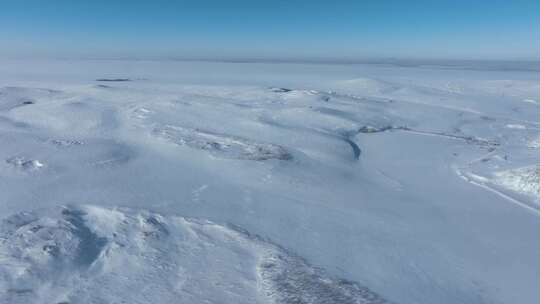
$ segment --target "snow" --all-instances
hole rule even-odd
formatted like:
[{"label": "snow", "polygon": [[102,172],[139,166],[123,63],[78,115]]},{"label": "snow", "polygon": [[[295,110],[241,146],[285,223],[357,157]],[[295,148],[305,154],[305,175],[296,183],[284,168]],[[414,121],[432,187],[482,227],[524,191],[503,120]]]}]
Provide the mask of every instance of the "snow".
[{"label": "snow", "polygon": [[524,193],[533,196],[535,200],[540,201],[540,165],[529,166],[495,173],[496,178],[495,182],[503,186],[515,191]]},{"label": "snow", "polygon": [[15,167],[19,168],[23,170],[35,170],[39,169],[45,165],[38,160],[28,160],[23,157],[13,157],[7,159],[6,162],[7,163]]},{"label": "snow", "polygon": [[257,160],[262,161],[272,159],[287,160],[292,159],[292,155],[284,148],[277,145],[254,142],[249,140],[225,134],[222,134],[196,129],[185,128],[177,126],[167,125],[154,128],[153,132],[156,136],[181,146],[185,145],[192,148],[209,151],[214,155],[218,157],[227,157],[240,159]]},{"label": "snow", "polygon": [[540,100],[540,75],[530,71],[376,65],[287,64],[154,61],[57,61],[1,61],[0,71],[0,216],[0,303],[204,303],[534,303],[538,298],[537,286],[540,281],[538,179],[540,124],[540,106],[524,100]]},{"label": "snow", "polygon": [[519,124],[509,124],[508,123],[507,128],[514,129],[526,129],[526,126]]},{"label": "snow", "polygon": [[540,148],[540,136],[537,136],[539,137],[533,139],[529,141],[528,146],[528,147],[532,149],[536,149]]},{"label": "snow", "polygon": [[171,216],[167,217],[149,212],[120,209],[108,209],[89,205],[73,207],[64,207],[32,213],[24,212],[6,218],[2,223],[0,252],[1,256],[0,273],[3,279],[0,286],[3,291],[0,297],[1,303],[117,303],[121,302],[138,303],[180,301],[184,303],[208,302],[213,303],[325,303],[337,301],[341,303],[384,303],[383,299],[371,291],[352,282],[329,278],[322,272],[310,266],[302,259],[289,253],[281,248],[233,227],[221,226],[208,221]]}]

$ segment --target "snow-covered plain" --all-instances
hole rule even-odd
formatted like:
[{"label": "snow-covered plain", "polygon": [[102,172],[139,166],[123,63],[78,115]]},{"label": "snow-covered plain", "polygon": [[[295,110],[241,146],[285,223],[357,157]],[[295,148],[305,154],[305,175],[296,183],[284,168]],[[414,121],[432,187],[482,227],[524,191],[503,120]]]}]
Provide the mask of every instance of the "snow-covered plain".
[{"label": "snow-covered plain", "polygon": [[0,218],[0,303],[498,303],[526,304],[540,302],[540,168],[540,72],[530,71],[423,66],[294,64],[127,61],[0,61]]}]

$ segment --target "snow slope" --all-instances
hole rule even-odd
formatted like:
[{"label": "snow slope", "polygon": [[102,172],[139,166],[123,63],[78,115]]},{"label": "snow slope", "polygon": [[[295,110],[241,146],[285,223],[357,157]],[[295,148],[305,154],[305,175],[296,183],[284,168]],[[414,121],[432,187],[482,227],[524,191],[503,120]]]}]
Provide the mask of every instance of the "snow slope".
[{"label": "snow slope", "polygon": [[146,303],[151,302],[166,303],[179,301],[183,303],[289,303],[326,303],[330,302],[351,303],[381,303],[386,302],[374,293],[352,282],[328,278],[320,271],[306,264],[304,260],[287,252],[283,249],[237,228],[222,226],[207,221],[177,217],[166,217],[150,212],[102,208],[93,206],[79,206],[58,208],[37,212],[21,212],[2,221],[0,253],[1,258],[0,275],[2,279],[0,301],[4,303]]},{"label": "snow slope", "polygon": [[535,71],[455,69],[377,65],[343,65],[126,61],[2,61],[0,65],[0,218],[4,218],[0,230],[0,303],[166,303],[174,301],[193,303],[499,303],[525,304],[537,302],[540,277],[540,243],[536,242],[540,224],[535,168],[540,162],[540,151],[535,144],[540,136],[540,106],[531,100],[539,100],[540,75]]}]

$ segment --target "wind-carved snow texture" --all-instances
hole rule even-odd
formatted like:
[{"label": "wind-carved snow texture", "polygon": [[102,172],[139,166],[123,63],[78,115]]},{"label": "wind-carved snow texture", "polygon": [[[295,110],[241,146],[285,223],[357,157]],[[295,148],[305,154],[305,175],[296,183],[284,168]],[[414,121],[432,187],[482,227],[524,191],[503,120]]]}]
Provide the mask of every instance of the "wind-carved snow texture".
[{"label": "wind-carved snow texture", "polygon": [[316,269],[309,266],[301,259],[292,255],[287,255],[283,253],[268,253],[258,265],[258,271],[261,278],[261,285],[264,293],[276,303],[286,303],[325,304],[329,303],[352,304],[377,304],[388,303],[376,293],[351,281],[331,279],[327,277]]},{"label": "wind-carved snow texture", "polygon": [[529,166],[495,173],[494,183],[498,184],[511,190],[529,195],[535,198],[536,201],[540,201],[540,165],[532,165],[534,166]]},{"label": "wind-carved snow texture", "polygon": [[308,265],[303,259],[243,230],[228,226],[222,226],[204,220],[162,215],[149,212],[126,209],[110,209],[86,205],[75,207],[64,207],[32,212],[22,212],[4,219],[0,226],[0,303],[23,303],[169,303],[173,302],[190,303],[210,302],[215,303],[239,303],[374,304],[386,303],[379,295],[353,282],[331,278],[323,272]]},{"label": "wind-carved snow texture", "polygon": [[283,147],[278,145],[267,143],[262,143],[239,137],[195,129],[181,127],[177,126],[167,125],[162,127],[158,127],[153,130],[153,134],[178,145],[207,151],[217,157],[251,160],[261,161],[273,159],[282,160],[290,160],[294,157]]}]

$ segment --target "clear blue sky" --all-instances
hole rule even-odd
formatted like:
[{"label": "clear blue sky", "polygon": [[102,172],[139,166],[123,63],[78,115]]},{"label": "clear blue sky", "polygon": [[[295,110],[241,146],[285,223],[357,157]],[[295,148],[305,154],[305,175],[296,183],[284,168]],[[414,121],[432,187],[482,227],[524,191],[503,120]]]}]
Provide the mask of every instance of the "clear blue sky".
[{"label": "clear blue sky", "polygon": [[126,1],[120,0],[0,0],[0,56],[31,55],[104,57],[200,57],[233,58],[253,57],[284,58],[324,57],[333,58],[399,57],[428,58],[540,59],[540,0],[349,0],[287,0],[258,1],[254,0],[169,0]]}]

